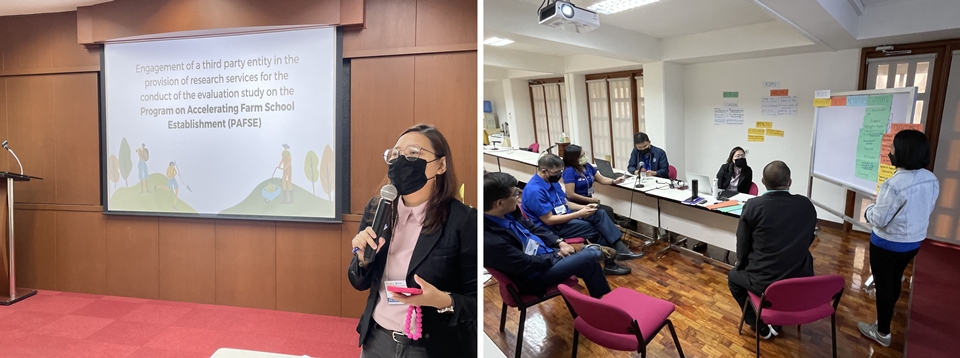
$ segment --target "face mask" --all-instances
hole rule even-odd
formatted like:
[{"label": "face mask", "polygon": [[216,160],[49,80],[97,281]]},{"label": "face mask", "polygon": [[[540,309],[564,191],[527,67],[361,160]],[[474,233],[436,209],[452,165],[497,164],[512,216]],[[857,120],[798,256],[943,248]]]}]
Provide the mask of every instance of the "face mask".
[{"label": "face mask", "polygon": [[426,176],[425,171],[428,162],[422,158],[412,161],[407,160],[404,158],[399,158],[388,166],[388,177],[393,185],[395,186],[399,195],[408,195],[418,191],[425,186],[426,182],[429,180]]},{"label": "face mask", "polygon": [[896,167],[898,166],[895,160],[895,155],[892,153],[888,153],[888,157],[892,166]]},{"label": "face mask", "polygon": [[650,153],[650,147],[643,149],[639,151],[640,155],[646,155]]},{"label": "face mask", "polygon": [[557,175],[550,176],[547,178],[548,182],[553,183],[557,183],[559,182],[561,178],[561,174],[557,174]]},{"label": "face mask", "polygon": [[735,165],[739,168],[743,168],[747,166],[746,159],[744,158],[739,158],[734,161]]},{"label": "face mask", "polygon": [[583,156],[581,156],[579,160],[579,163],[582,167],[582,165],[586,165],[588,162],[588,161],[587,157]]}]

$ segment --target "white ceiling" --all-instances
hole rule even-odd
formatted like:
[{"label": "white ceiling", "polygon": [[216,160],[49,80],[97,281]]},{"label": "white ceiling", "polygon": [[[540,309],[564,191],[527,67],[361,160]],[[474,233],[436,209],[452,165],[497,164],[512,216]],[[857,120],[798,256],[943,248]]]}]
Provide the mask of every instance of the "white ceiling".
[{"label": "white ceiling", "polygon": [[[611,15],[599,14],[601,26],[611,26],[658,38],[667,38],[737,27],[772,21],[773,19],[749,0],[661,0],[661,1]],[[601,0],[572,0],[576,6],[584,8],[599,2]],[[529,12],[534,13],[543,0],[518,0],[532,5]]]},{"label": "white ceiling", "polygon": [[877,5],[879,4],[898,1],[902,2],[902,0],[857,0],[859,1],[865,6]]},{"label": "white ceiling", "polygon": [[78,6],[87,6],[111,1],[113,0],[0,0],[0,16],[16,15],[60,12],[76,10]]}]

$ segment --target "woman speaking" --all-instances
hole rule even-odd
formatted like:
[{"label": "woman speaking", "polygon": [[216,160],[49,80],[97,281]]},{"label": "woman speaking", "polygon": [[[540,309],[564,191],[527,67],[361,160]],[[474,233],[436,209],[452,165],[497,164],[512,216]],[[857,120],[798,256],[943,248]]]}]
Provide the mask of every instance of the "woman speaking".
[{"label": "woman speaking", "polygon": [[[421,124],[406,130],[391,149],[385,151],[384,158],[388,166],[388,178],[398,194],[379,239],[371,226],[380,197],[372,198],[364,213],[359,232],[352,241],[355,254],[348,269],[350,283],[358,290],[371,290],[358,327],[363,358],[440,357],[476,357],[477,243],[477,211],[455,200],[456,180],[448,141],[434,127]],[[364,264],[364,251],[369,246],[377,251],[371,262]]]}]

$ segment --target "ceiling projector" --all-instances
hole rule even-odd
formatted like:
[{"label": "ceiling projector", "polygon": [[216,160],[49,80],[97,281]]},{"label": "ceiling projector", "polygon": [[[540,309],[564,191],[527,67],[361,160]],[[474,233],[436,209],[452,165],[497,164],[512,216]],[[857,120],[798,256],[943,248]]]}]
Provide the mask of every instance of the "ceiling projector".
[{"label": "ceiling projector", "polygon": [[539,24],[556,28],[561,28],[579,33],[585,33],[597,29],[600,24],[597,13],[578,7],[567,1],[559,0],[547,0],[551,2],[539,10]]}]

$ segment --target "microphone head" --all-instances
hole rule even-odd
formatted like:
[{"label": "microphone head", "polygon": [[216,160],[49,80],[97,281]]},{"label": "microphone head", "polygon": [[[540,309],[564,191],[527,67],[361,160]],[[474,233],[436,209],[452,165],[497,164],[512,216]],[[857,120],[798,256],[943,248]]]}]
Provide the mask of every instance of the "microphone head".
[{"label": "microphone head", "polygon": [[2,146],[4,148],[9,150],[8,143],[8,141],[6,140],[2,140],[4,141],[0,142],[0,146]]},{"label": "microphone head", "polygon": [[396,187],[391,184],[387,184],[381,188],[380,194],[381,198],[383,198],[391,201],[396,199],[398,195],[398,193]]}]

